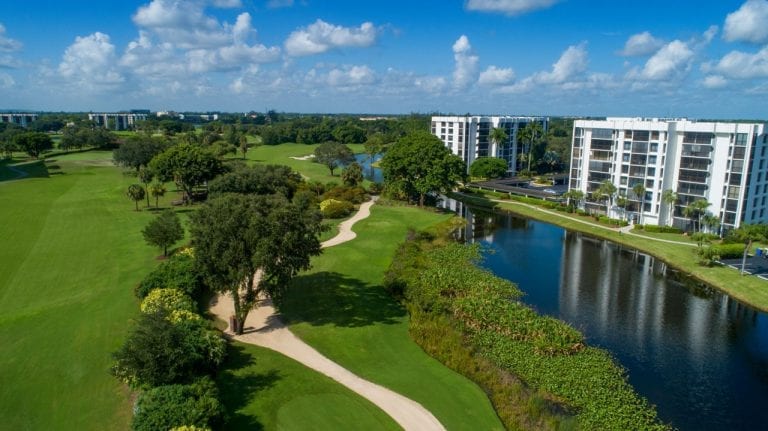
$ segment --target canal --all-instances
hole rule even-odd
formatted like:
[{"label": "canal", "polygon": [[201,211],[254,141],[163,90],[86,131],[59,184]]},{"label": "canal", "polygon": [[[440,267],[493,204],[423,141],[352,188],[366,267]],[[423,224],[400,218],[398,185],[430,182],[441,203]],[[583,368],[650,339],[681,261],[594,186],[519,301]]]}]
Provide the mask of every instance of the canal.
[{"label": "canal", "polygon": [[559,227],[501,212],[494,213],[467,207],[456,201],[449,201],[445,204],[464,216],[468,222],[463,234],[466,240],[481,243],[487,248],[483,265],[497,275],[516,283],[525,294],[523,300],[540,312],[564,320],[583,332],[589,344],[607,349],[628,371],[630,383],[657,408],[661,419],[682,430],[751,430],[766,429],[768,422],[768,316],[712,289],[693,282],[652,257],[610,242],[567,231]]}]

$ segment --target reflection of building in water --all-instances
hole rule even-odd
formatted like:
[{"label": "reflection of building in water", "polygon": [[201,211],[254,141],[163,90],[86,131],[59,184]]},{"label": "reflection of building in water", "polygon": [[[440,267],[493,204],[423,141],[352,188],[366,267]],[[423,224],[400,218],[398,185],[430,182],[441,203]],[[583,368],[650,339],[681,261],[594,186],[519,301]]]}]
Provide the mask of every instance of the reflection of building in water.
[{"label": "reflection of building in water", "polygon": [[460,238],[469,243],[473,243],[479,240],[489,242],[493,242],[494,237],[493,232],[495,228],[495,215],[491,212],[481,212],[474,208],[471,212],[467,205],[460,201],[448,198],[444,198],[439,201],[438,207],[449,210],[464,218],[466,222],[465,226],[461,230]]},{"label": "reflection of building in water", "polygon": [[594,239],[577,233],[566,232],[562,252],[559,294],[559,306],[562,318],[572,322],[590,320],[590,332],[600,338],[626,337],[625,343],[637,346],[638,354],[665,355],[665,350],[647,347],[661,345],[671,337],[679,342],[681,350],[686,352],[683,360],[692,361],[691,365],[712,356],[714,348],[726,350],[732,343],[731,337],[745,338],[755,330],[758,312],[707,287],[685,285],[674,277],[665,265],[652,257],[607,241]]}]

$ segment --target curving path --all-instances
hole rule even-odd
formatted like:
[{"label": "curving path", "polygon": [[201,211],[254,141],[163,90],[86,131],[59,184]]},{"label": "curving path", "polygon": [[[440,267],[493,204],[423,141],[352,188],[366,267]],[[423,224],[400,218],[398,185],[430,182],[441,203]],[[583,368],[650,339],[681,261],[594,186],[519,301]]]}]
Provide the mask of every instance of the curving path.
[{"label": "curving path", "polygon": [[[271,299],[262,299],[254,310],[249,313],[245,323],[245,331],[243,335],[234,335],[228,326],[225,332],[232,338],[239,341],[265,347],[281,353],[337,381],[372,402],[388,414],[401,426],[406,430],[415,430],[424,431],[445,429],[435,417],[420,404],[386,388],[361,378],[326,357],[294,335],[283,323],[273,305]],[[323,248],[337,245],[354,239],[356,235],[351,229],[354,224],[370,215],[370,208],[374,204],[373,200],[361,205],[359,210],[354,216],[340,224],[338,235],[322,243]],[[223,320],[228,322],[228,317],[234,313],[232,299],[228,296],[219,295],[212,304],[210,311]]]}]

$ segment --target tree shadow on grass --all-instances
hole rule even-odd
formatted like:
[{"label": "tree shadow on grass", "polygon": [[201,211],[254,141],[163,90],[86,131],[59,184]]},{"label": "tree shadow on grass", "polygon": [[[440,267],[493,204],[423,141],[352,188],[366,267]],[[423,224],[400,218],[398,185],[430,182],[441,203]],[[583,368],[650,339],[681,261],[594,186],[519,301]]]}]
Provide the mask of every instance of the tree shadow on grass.
[{"label": "tree shadow on grass", "polygon": [[257,418],[240,412],[248,406],[252,400],[261,396],[260,392],[273,386],[281,378],[278,371],[274,369],[264,373],[247,372],[247,368],[251,366],[255,358],[247,352],[243,346],[229,344],[227,359],[217,378],[217,382],[221,400],[225,407],[227,413],[225,430],[263,430],[264,426]]},{"label": "tree shadow on grass", "polygon": [[300,276],[293,280],[292,285],[280,305],[280,310],[287,323],[306,322],[316,326],[328,324],[345,327],[359,327],[380,324],[397,324],[406,313],[405,309],[392,298],[381,285],[371,285],[339,273],[325,271]]},{"label": "tree shadow on grass", "polygon": [[20,179],[35,178],[49,178],[50,174],[48,168],[42,159],[28,163],[12,164],[7,161],[0,163],[0,182]]}]

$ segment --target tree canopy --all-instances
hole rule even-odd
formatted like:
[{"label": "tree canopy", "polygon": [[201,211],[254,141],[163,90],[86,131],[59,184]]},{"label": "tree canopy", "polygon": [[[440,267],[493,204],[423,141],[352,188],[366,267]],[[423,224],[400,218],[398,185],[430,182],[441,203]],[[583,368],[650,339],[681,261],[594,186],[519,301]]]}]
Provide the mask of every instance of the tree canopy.
[{"label": "tree canopy", "polygon": [[299,186],[303,181],[302,177],[289,167],[281,165],[260,165],[248,166],[240,164],[232,171],[219,176],[212,180],[209,184],[209,192],[212,197],[226,193],[257,194],[267,195],[279,193],[287,198],[291,199]]},{"label": "tree canopy", "polygon": [[169,209],[164,211],[156,218],[151,221],[142,231],[145,241],[151,245],[157,246],[163,250],[163,256],[167,256],[167,251],[168,247],[184,238],[184,230],[178,216],[174,211]]},{"label": "tree canopy", "polygon": [[163,181],[173,180],[184,190],[185,200],[191,201],[193,188],[214,178],[224,171],[222,163],[216,156],[209,151],[196,145],[180,144],[171,147],[154,157],[150,163],[150,169]]},{"label": "tree canopy", "polygon": [[475,160],[470,167],[470,175],[474,177],[491,178],[498,178],[504,176],[506,173],[508,168],[507,163],[504,159],[493,157],[482,157]]},{"label": "tree canopy", "polygon": [[411,133],[401,138],[389,148],[382,160],[381,164],[387,188],[408,198],[418,198],[419,205],[423,206],[426,194],[444,192],[450,190],[460,181],[464,180],[466,167],[462,159],[452,154],[437,137],[428,132],[423,131]]},{"label": "tree canopy", "polygon": [[191,235],[197,261],[206,274],[209,286],[215,291],[230,294],[234,302],[237,332],[241,334],[246,317],[261,293],[267,293],[277,300],[291,278],[301,271],[309,268],[311,256],[319,255],[321,251],[318,235],[323,229],[320,215],[315,208],[297,205],[280,196],[226,194],[208,201],[199,211],[191,215]]},{"label": "tree canopy", "polygon": [[332,141],[328,141],[318,146],[314,151],[315,161],[324,165],[329,169],[331,175],[334,175],[334,170],[338,167],[352,162],[355,160],[352,151],[345,145],[341,143]]},{"label": "tree canopy", "polygon": [[165,140],[144,135],[139,134],[130,137],[116,148],[113,152],[113,160],[117,165],[134,169],[138,172],[141,167],[147,167],[153,158],[168,148],[168,144]]},{"label": "tree canopy", "polygon": [[25,133],[21,133],[14,136],[14,143],[17,148],[24,151],[32,157],[37,158],[44,152],[53,148],[53,142],[48,134],[41,132],[27,132]]}]

